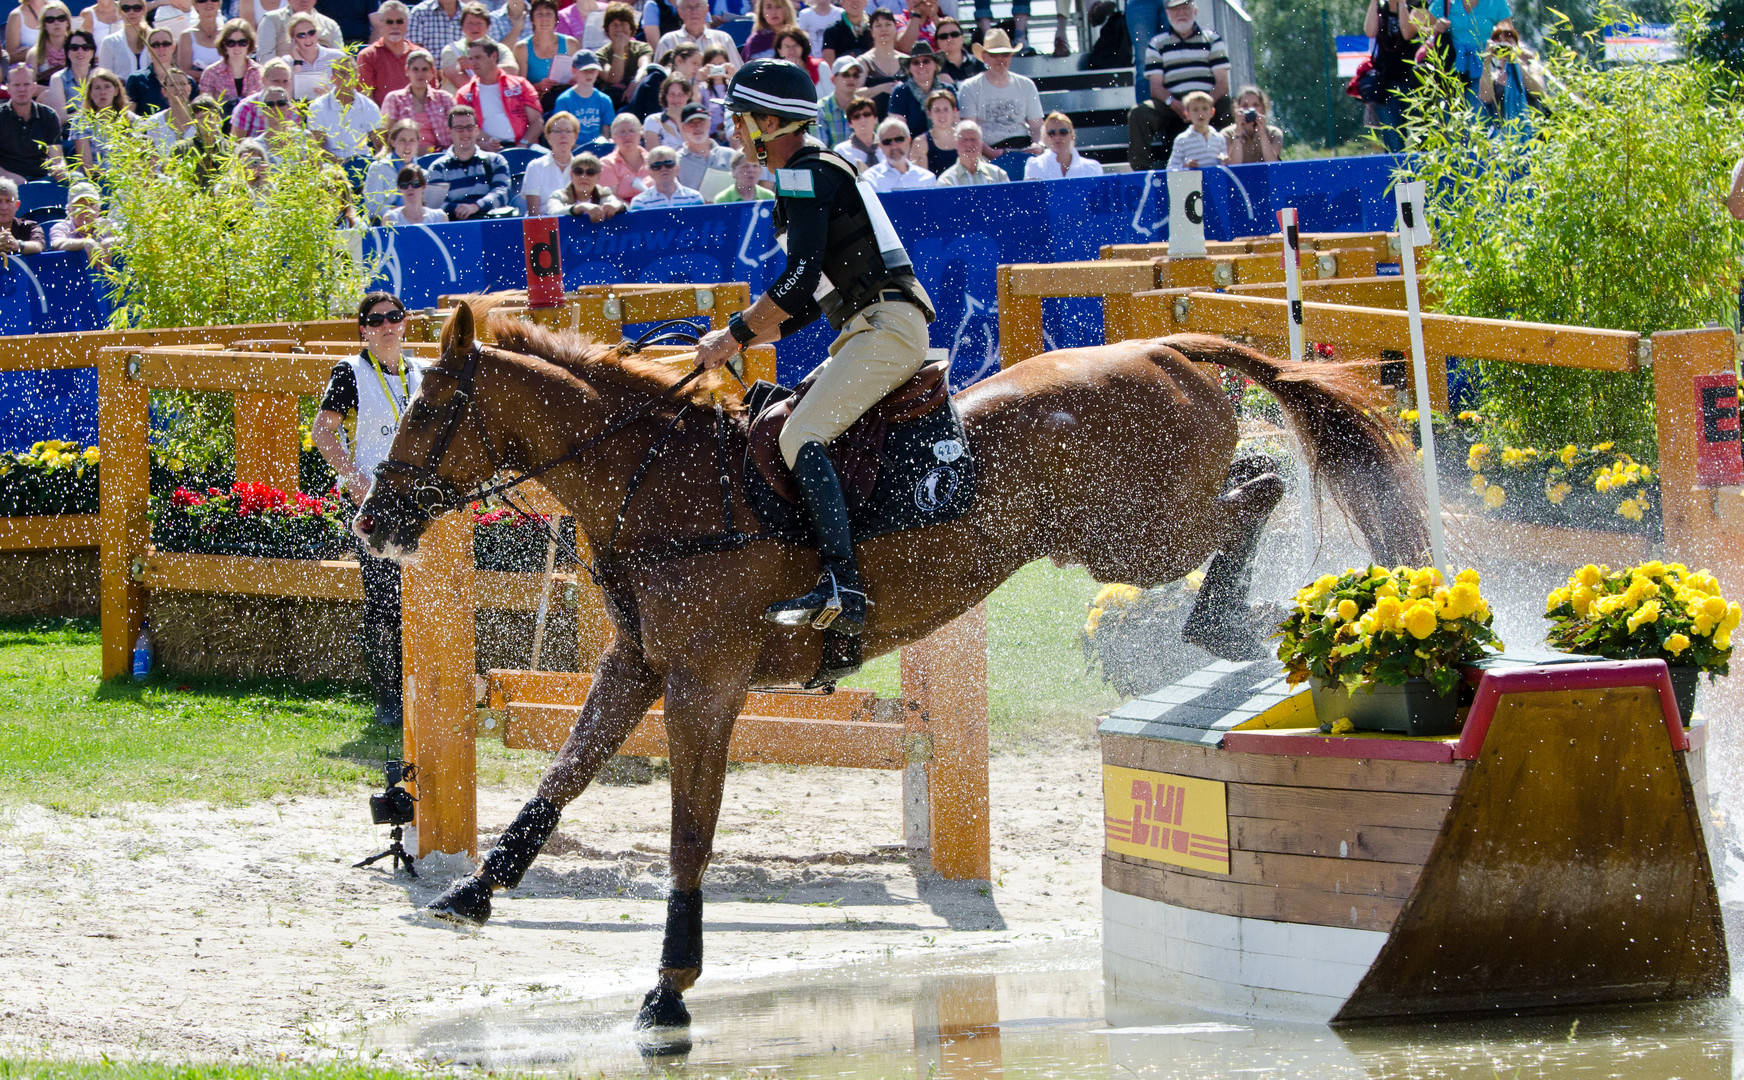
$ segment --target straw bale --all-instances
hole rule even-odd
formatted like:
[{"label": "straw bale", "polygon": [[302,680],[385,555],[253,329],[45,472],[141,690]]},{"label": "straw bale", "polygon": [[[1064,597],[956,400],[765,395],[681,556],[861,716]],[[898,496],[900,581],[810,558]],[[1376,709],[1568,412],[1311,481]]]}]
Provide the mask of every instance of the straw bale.
[{"label": "straw bale", "polygon": [[[151,593],[148,607],[159,667],[169,673],[243,678],[270,677],[301,681],[332,681],[363,687],[368,683],[357,638],[363,609],[358,602],[296,598],[245,596],[157,590]],[[535,616],[529,612],[481,610],[475,616],[477,670],[528,667]],[[577,652],[575,611],[555,599],[547,623],[542,669],[575,671]]]},{"label": "straw bale", "polygon": [[100,579],[97,548],[70,548],[0,553],[0,616],[55,617],[94,617],[98,615]]}]

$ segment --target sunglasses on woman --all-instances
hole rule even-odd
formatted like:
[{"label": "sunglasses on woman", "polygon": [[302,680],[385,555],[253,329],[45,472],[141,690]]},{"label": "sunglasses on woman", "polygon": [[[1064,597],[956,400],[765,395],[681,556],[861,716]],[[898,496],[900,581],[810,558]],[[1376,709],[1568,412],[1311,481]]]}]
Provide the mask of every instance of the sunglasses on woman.
[{"label": "sunglasses on woman", "polygon": [[400,185],[400,190],[405,191],[419,190],[425,188],[426,184],[424,181],[416,181]]},{"label": "sunglasses on woman", "polygon": [[230,48],[249,47],[249,42],[244,39],[229,39],[222,43],[224,48]]},{"label": "sunglasses on woman", "polygon": [[314,38],[318,36],[318,31],[307,30],[294,33],[294,37],[299,40]]},{"label": "sunglasses on woman", "polygon": [[126,13],[132,13],[143,12],[146,6],[142,4],[123,4],[118,6],[120,11]]},{"label": "sunglasses on woman", "polygon": [[164,41],[158,40],[149,43],[149,47],[153,49],[162,49],[173,48],[175,43],[172,41]]},{"label": "sunglasses on woman", "polygon": [[1072,134],[1072,129],[1050,129],[1045,133],[1050,137],[1064,137]]},{"label": "sunglasses on woman", "polygon": [[95,52],[95,47],[89,44],[77,42],[66,45],[66,51],[70,52],[75,51],[80,51]]},{"label": "sunglasses on woman", "polygon": [[950,32],[939,33],[935,35],[936,41],[943,41],[947,40],[960,39],[965,35],[960,31]]},{"label": "sunglasses on woman", "polygon": [[47,15],[42,17],[40,21],[44,24],[62,22],[71,22],[70,17],[63,15]]},{"label": "sunglasses on woman", "polygon": [[404,321],[406,314],[402,309],[386,313],[373,313],[359,318],[359,325],[377,329],[387,323],[398,324]]},{"label": "sunglasses on woman", "polygon": [[577,168],[572,170],[572,175],[580,177],[599,175],[600,170],[596,168],[587,168]]}]

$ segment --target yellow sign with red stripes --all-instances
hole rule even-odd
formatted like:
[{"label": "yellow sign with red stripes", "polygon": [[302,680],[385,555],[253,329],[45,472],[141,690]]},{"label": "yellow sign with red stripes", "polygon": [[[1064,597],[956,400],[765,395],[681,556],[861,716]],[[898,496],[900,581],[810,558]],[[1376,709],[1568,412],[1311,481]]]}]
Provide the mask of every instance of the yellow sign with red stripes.
[{"label": "yellow sign with red stripes", "polygon": [[1108,765],[1103,766],[1105,842],[1111,852],[1213,873],[1230,874],[1226,786],[1223,782]]}]

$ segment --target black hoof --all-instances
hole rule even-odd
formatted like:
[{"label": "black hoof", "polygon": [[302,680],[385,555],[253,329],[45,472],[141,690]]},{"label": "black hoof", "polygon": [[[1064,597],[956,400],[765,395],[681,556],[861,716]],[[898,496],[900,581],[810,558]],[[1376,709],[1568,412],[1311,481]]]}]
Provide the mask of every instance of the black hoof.
[{"label": "black hoof", "polygon": [[1262,660],[1273,656],[1256,633],[1244,627],[1210,622],[1198,623],[1191,621],[1183,628],[1182,639],[1186,644],[1197,646],[1219,659],[1234,662],[1245,662]]},{"label": "black hoof", "polygon": [[690,1025],[691,1017],[679,993],[665,986],[660,986],[648,993],[634,1023],[635,1030],[645,1030],[659,1028],[684,1028]]},{"label": "black hoof", "polygon": [[440,896],[425,906],[424,910],[434,917],[448,921],[473,925],[483,925],[491,917],[491,887],[478,876],[470,876],[455,883]]}]

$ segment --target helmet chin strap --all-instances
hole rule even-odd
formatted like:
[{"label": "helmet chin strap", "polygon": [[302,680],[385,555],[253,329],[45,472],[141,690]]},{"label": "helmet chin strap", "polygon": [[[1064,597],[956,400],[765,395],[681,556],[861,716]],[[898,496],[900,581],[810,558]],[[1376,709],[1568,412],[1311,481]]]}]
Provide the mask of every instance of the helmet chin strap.
[{"label": "helmet chin strap", "polygon": [[802,120],[794,120],[770,132],[761,131],[752,113],[746,112],[741,114],[744,118],[748,135],[760,166],[767,167],[767,149],[765,142],[803,129],[809,125],[810,121]]}]

